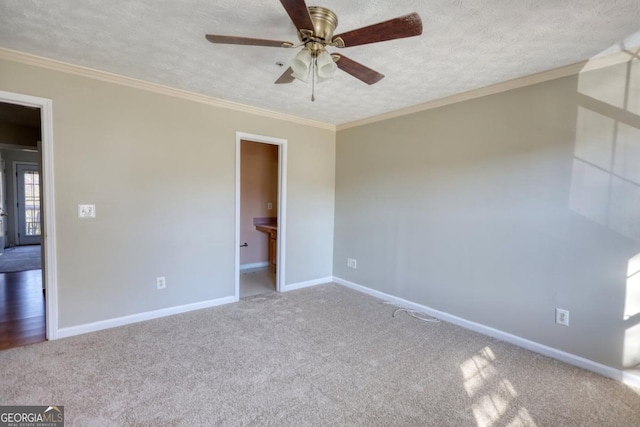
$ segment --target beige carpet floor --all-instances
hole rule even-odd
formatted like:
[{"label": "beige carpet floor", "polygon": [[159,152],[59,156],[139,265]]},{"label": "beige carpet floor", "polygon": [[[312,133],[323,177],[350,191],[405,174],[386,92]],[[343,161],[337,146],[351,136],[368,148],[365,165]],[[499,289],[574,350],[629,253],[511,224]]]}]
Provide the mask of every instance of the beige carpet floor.
[{"label": "beige carpet floor", "polygon": [[0,404],[64,405],[68,426],[146,425],[233,426],[520,426],[640,426],[640,390],[447,323],[424,323],[401,313],[392,318],[393,306],[334,284],[329,284],[282,294],[275,293],[243,299],[238,303],[174,316],[80,336],[0,352]]}]

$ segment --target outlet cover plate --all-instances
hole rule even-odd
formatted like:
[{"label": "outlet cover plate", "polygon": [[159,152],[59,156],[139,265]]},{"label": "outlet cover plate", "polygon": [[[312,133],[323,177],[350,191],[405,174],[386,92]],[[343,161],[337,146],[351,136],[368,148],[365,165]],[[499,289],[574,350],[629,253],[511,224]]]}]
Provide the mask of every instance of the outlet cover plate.
[{"label": "outlet cover plate", "polygon": [[560,325],[569,326],[569,310],[564,309],[556,308],[556,323]]},{"label": "outlet cover plate", "polygon": [[96,216],[95,205],[93,204],[79,204],[78,207],[78,218],[84,218],[82,219],[91,218],[95,218]]}]

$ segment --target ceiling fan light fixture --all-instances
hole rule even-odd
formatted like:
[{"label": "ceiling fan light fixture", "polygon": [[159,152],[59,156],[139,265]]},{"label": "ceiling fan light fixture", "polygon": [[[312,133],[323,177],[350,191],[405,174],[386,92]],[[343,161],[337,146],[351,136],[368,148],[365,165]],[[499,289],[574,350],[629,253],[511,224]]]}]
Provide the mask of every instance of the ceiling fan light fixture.
[{"label": "ceiling fan light fixture", "polygon": [[291,62],[290,66],[292,70],[292,76],[304,82],[307,82],[310,73],[312,60],[312,55],[309,49],[304,48],[294,58]]},{"label": "ceiling fan light fixture", "polygon": [[206,38],[210,43],[291,48],[304,47],[292,60],[290,66],[274,83],[278,84],[291,83],[297,79],[306,83],[311,76],[312,95],[311,99],[314,100],[315,83],[332,79],[338,68],[369,85],[376,83],[385,76],[343,55],[330,54],[326,51],[327,47],[343,48],[393,40],[421,35],[423,30],[421,17],[416,12],[335,35],[334,34],[338,24],[338,16],[327,8],[315,6],[308,7],[305,0],[279,0],[296,28],[299,44],[284,41],[212,34],[206,34]]},{"label": "ceiling fan light fixture", "polygon": [[320,82],[332,79],[337,69],[337,66],[330,54],[325,50],[319,53],[316,60],[317,70],[317,74],[318,82]]}]

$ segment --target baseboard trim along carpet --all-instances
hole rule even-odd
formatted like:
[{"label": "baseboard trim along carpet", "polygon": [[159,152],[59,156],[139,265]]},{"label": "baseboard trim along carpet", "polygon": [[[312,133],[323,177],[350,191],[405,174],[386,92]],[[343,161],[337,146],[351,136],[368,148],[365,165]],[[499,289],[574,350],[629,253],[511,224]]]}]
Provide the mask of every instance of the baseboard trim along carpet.
[{"label": "baseboard trim along carpet", "polygon": [[69,327],[59,329],[57,333],[57,338],[64,338],[112,328],[173,315],[217,306],[232,303],[237,301],[236,297],[230,296],[217,299],[156,310],[110,319]]},{"label": "baseboard trim along carpet", "polygon": [[607,366],[600,363],[529,340],[474,322],[416,303],[363,286],[337,277],[333,277],[333,282],[352,289],[390,302],[401,306],[425,313],[442,320],[479,333],[513,344],[526,349],[552,358],[599,374],[635,387],[640,387],[640,376]]},{"label": "baseboard trim along carpet", "polygon": [[[57,332],[57,338],[64,338],[88,333],[158,318],[217,306],[235,302],[238,300],[231,296],[218,299],[162,309],[110,319],[59,329]],[[329,277],[321,278],[308,281],[285,285],[282,291],[286,292],[332,282],[333,277]]]},{"label": "baseboard trim along carpet", "polygon": [[239,270],[241,271],[266,267],[270,266],[269,265],[269,262],[265,261],[266,262],[260,262],[247,264],[243,264],[239,266]]},{"label": "baseboard trim along carpet", "polygon": [[334,277],[328,276],[330,277],[321,278],[308,281],[285,285],[282,291],[285,292],[291,291],[318,285],[332,282]]}]

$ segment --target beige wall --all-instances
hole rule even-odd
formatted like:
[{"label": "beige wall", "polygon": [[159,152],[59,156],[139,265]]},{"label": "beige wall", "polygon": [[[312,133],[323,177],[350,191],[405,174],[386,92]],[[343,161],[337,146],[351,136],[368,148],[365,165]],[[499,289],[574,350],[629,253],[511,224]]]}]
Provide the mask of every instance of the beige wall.
[{"label": "beige wall", "polygon": [[[638,63],[634,62],[431,110],[338,132],[337,141],[334,271],[335,276],[617,368],[629,369],[640,363],[640,275],[634,257],[640,253],[640,78]],[[554,324],[555,307],[570,309],[570,328]],[[356,258],[358,269],[346,269],[346,257]]]},{"label": "beige wall", "polygon": [[[248,141],[241,141],[241,209],[240,244],[247,242],[248,246],[240,248],[240,265],[268,262],[268,241],[269,237],[266,233],[256,230],[254,223],[254,218],[272,218],[277,219],[278,211],[278,145],[259,143]],[[268,203],[272,203],[272,209],[268,210]]]},{"label": "beige wall", "polygon": [[[0,64],[0,90],[53,99],[54,160],[60,328],[234,295],[235,151],[236,131],[288,139],[288,178],[286,283],[290,284],[330,276],[332,272],[335,140],[334,132],[194,102],[4,60]],[[96,203],[96,220],[79,220],[76,212],[78,203]],[[156,291],[156,276],[166,276],[167,289]]]}]

